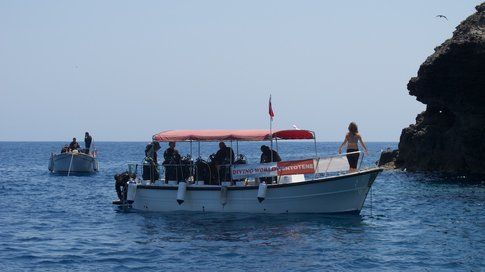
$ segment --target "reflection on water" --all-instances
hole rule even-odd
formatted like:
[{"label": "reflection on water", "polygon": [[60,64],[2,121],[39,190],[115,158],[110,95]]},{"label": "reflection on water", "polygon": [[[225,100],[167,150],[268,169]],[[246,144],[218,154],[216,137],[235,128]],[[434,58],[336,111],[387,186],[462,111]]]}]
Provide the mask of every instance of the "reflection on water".
[{"label": "reflection on water", "polygon": [[[165,237],[167,239],[174,239],[179,236],[184,235],[184,239],[195,239],[225,241],[250,241],[249,237],[259,237],[259,239],[268,240],[278,237],[288,237],[294,239],[303,235],[310,235],[323,229],[336,227],[341,228],[358,228],[363,224],[361,215],[348,215],[330,216],[306,214],[297,215],[285,214],[278,215],[272,214],[250,214],[234,213],[230,214],[212,213],[141,213],[144,224],[139,226],[141,232],[145,233],[149,236]],[[313,228],[306,228],[301,226],[311,225]]]}]

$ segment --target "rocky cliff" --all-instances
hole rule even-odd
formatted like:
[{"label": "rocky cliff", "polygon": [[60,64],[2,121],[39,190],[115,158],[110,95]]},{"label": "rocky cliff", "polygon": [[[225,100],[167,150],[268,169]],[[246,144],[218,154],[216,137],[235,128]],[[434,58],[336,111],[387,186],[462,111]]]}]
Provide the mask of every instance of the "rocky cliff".
[{"label": "rocky cliff", "polygon": [[456,28],[451,39],[446,40],[443,44],[436,48],[434,53],[420,66],[417,77],[411,78],[407,87],[411,96],[416,96],[417,100],[427,105],[426,110],[416,117],[416,123],[404,129],[401,134],[396,166],[410,170],[438,171],[446,173],[454,173],[485,174],[485,2],[476,7],[477,12],[469,17]]}]

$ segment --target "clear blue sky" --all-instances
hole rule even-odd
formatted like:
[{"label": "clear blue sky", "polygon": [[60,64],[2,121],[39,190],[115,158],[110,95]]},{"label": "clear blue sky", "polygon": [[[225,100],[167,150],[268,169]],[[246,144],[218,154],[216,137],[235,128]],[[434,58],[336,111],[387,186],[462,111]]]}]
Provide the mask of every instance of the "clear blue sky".
[{"label": "clear blue sky", "polygon": [[[424,106],[408,94],[406,84],[433,49],[450,37],[456,25],[474,12],[474,7],[481,2],[471,0],[353,1],[77,1],[1,1],[0,8],[0,140],[68,140],[74,136],[80,137],[89,130],[97,141],[149,140],[154,133],[166,129],[268,128],[267,102],[271,92],[276,116],[274,126],[283,129],[293,126],[315,130],[320,141],[342,140],[349,121],[356,121],[366,141],[398,141],[402,129],[412,123]],[[445,14],[450,21],[436,18],[436,14]]]}]

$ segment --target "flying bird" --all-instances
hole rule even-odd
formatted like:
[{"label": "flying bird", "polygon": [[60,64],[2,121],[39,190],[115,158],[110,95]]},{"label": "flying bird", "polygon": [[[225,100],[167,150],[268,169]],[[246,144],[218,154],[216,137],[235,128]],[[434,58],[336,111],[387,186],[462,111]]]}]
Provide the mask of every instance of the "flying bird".
[{"label": "flying bird", "polygon": [[436,17],[440,18],[444,18],[444,19],[448,20],[446,16],[442,15],[437,15]]}]

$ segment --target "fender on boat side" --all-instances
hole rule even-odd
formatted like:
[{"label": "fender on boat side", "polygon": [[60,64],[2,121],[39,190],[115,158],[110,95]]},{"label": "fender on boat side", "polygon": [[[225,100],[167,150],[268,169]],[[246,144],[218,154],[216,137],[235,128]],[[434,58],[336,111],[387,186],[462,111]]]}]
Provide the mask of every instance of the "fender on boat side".
[{"label": "fender on boat side", "polygon": [[[303,182],[290,183],[282,184],[272,184],[268,185],[268,189],[273,188],[279,188],[297,186],[301,186],[309,184],[322,183],[335,180],[351,177],[366,175],[371,174],[376,175],[372,178],[376,178],[379,173],[383,171],[383,168],[376,167],[376,168],[369,169],[353,173],[346,174],[337,176],[326,177],[320,178],[314,180],[310,180]],[[187,186],[186,191],[221,191],[221,186]],[[178,186],[164,186],[142,185],[138,185],[136,189],[165,190],[178,190]],[[258,190],[259,186],[255,185],[250,186],[228,186],[227,189],[230,190]]]}]

